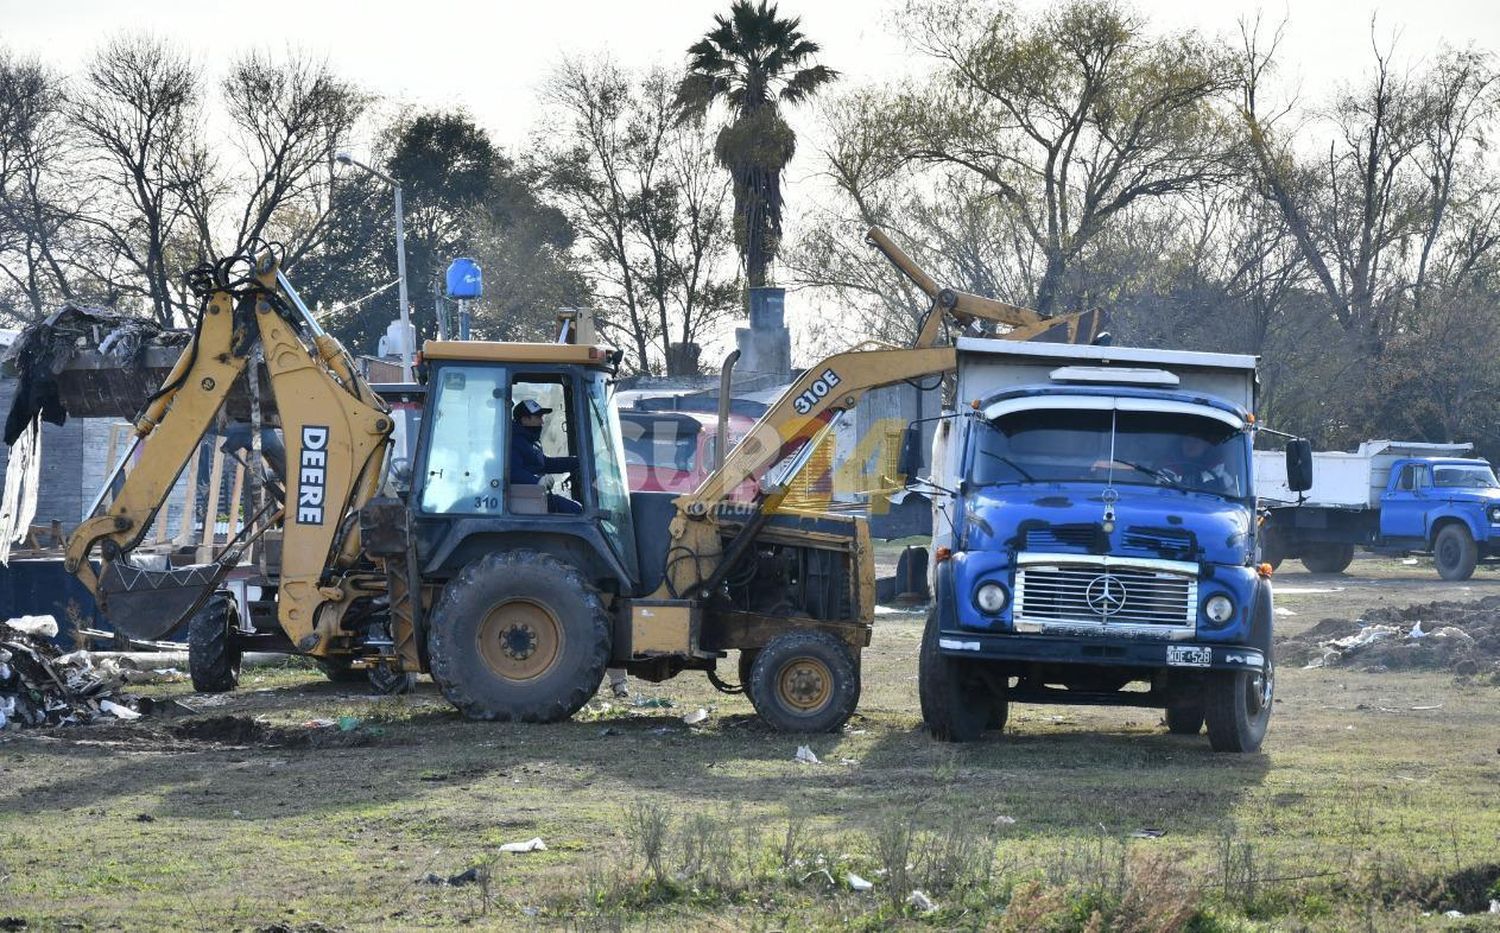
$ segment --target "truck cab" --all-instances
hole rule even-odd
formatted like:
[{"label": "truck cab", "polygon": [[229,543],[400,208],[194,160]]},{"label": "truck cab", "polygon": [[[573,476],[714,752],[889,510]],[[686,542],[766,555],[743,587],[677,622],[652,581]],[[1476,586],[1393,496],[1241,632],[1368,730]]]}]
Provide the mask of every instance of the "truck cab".
[{"label": "truck cab", "polygon": [[1170,731],[1197,734],[1206,723],[1215,750],[1254,751],[1266,732],[1273,692],[1271,633],[1274,614],[1269,576],[1258,566],[1252,448],[1255,361],[1253,357],[1124,348],[1015,344],[965,338],[959,342],[958,413],[940,423],[934,445],[934,483],[950,494],[938,498],[933,566],[935,603],[923,644],[919,679],[925,720],[939,738],[967,740],[1004,725],[1010,701],[1165,708]]}]

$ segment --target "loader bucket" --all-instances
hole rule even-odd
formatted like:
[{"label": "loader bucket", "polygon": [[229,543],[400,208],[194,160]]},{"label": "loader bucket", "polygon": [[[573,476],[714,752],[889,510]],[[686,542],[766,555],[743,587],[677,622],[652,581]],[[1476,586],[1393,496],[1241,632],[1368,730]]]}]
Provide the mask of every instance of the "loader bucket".
[{"label": "loader bucket", "polygon": [[215,563],[164,569],[149,569],[119,560],[106,564],[99,578],[99,606],[115,630],[129,637],[141,640],[160,640],[185,621],[210,595],[223,575],[223,567]]}]

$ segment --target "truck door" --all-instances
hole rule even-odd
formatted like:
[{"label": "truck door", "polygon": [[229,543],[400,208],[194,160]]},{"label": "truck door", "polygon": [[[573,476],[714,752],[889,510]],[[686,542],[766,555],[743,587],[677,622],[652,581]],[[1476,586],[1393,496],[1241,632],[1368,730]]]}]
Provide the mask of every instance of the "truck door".
[{"label": "truck door", "polygon": [[1424,538],[1426,533],[1426,516],[1431,503],[1431,483],[1429,466],[1422,463],[1408,462],[1403,465],[1382,497],[1381,503],[1380,526],[1382,538]]}]

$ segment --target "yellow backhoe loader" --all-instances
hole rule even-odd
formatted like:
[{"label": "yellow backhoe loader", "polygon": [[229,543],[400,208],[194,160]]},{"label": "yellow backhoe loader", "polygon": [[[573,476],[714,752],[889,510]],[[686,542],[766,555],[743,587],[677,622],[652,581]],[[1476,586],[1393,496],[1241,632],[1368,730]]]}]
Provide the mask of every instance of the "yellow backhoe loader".
[{"label": "yellow backhoe loader", "polygon": [[[789,485],[824,433],[870,389],[953,370],[956,351],[940,344],[945,328],[992,321],[1009,327],[1008,338],[1089,342],[1099,326],[1093,313],[1046,320],[1023,308],[939,287],[877,230],[869,238],[933,300],[913,347],[859,349],[827,358],[801,374],[701,487],[686,495],[628,492],[618,418],[610,394],[619,352],[591,345],[428,341],[421,352],[428,383],[406,491],[394,496],[386,480],[393,417],[336,340],[322,331],[270,253],[220,262],[191,279],[203,308],[193,339],[135,422],[136,466],[108,500],[70,538],[66,565],[85,582],[115,626],[135,638],[157,638],[188,620],[192,682],[202,691],[232,689],[244,649],[281,650],[313,657],[335,678],[364,673],[389,686],[428,671],[451,703],[472,718],[547,722],[569,718],[596,692],[606,666],[623,666],[636,677],[659,682],[686,670],[703,670],[724,690],[716,665],[738,650],[740,684],[766,722],[786,732],[836,730],[854,710],[860,690],[859,655],[870,640],[875,572],[864,518],[781,509]],[[251,437],[277,428],[286,453],[281,474],[266,476],[244,529],[208,564],[156,567],[132,556],[188,459],[241,379],[251,397]],[[550,492],[516,468],[517,418],[542,413],[547,427],[523,441],[545,447],[546,470],[559,480]],[[281,545],[240,604],[222,584],[252,543]],[[730,497],[749,479],[759,483],[752,503]]]}]

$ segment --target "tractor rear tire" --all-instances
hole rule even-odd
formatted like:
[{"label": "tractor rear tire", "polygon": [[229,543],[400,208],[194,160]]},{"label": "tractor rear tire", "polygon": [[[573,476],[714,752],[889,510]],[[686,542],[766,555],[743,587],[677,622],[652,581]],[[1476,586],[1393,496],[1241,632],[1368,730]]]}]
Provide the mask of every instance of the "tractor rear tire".
[{"label": "tractor rear tire", "polygon": [[1201,733],[1205,719],[1205,712],[1202,703],[1191,703],[1182,705],[1170,706],[1165,709],[1165,720],[1169,733],[1177,735],[1188,735],[1195,736]]},{"label": "tractor rear tire", "polygon": [[446,585],[431,621],[428,643],[432,677],[448,700],[467,717],[480,720],[551,722],[566,720],[585,705],[598,689],[611,654],[612,624],[597,588],[574,566],[544,553],[521,550],[490,554],[469,564]]},{"label": "tractor rear tire", "polygon": [[1434,543],[1434,558],[1436,567],[1442,579],[1449,581],[1467,580],[1472,576],[1478,560],[1478,548],[1472,536],[1466,527],[1460,524],[1447,524],[1440,530]]},{"label": "tractor rear tire", "polygon": [[933,737],[944,742],[969,742],[978,740],[992,722],[1002,729],[1008,714],[1008,702],[1003,692],[998,696],[991,695],[992,691],[971,665],[941,653],[938,645],[940,626],[934,609],[928,617],[919,652],[919,697],[923,719]]},{"label": "tractor rear tire", "polygon": [[242,653],[234,638],[238,613],[234,598],[225,592],[216,592],[189,620],[188,631],[189,672],[194,689],[201,693],[221,693],[233,690],[237,685],[241,667]]},{"label": "tractor rear tire", "polygon": [[349,667],[347,662],[336,662],[318,658],[315,663],[327,679],[332,683],[348,685],[369,683],[366,670]]},{"label": "tractor rear tire", "polygon": [[777,731],[800,733],[825,733],[839,730],[853,713],[858,703],[861,687],[858,662],[842,640],[827,632],[804,630],[787,632],[777,636],[755,654],[746,685],[749,698],[760,717]]},{"label": "tractor rear tire", "polygon": [[1314,545],[1311,550],[1303,554],[1301,560],[1308,572],[1315,574],[1340,574],[1350,565],[1354,556],[1354,546],[1350,544],[1331,544]]}]

